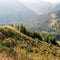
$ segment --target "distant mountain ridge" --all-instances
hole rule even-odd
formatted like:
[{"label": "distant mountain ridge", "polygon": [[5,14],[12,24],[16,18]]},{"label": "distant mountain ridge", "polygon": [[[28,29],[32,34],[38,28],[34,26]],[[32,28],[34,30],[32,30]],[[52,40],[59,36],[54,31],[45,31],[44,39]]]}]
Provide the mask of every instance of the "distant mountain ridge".
[{"label": "distant mountain ridge", "polygon": [[[41,15],[33,19],[29,22],[31,27],[38,30],[43,30],[47,31],[48,29],[48,31],[57,29],[58,28],[59,30],[60,26],[60,8],[57,6],[60,6],[60,4],[59,4],[54,8],[53,8],[52,12],[51,12],[47,14]],[[33,21],[34,21],[34,22],[33,23]],[[51,27],[50,28],[50,26],[51,26]]]},{"label": "distant mountain ridge", "polygon": [[[30,26],[40,27],[40,26],[44,26],[48,24],[51,22],[50,20],[51,20],[51,15],[52,13],[55,13],[57,17],[57,16],[60,17],[60,13],[59,12],[60,11],[60,7],[59,6],[60,6],[60,4],[47,3],[47,2],[39,2],[39,3],[35,3],[35,4],[31,3],[31,8],[29,6],[27,6],[24,4],[23,3],[17,1],[17,0],[2,0],[2,1],[0,1],[0,25],[6,25],[12,23],[12,24],[24,24],[25,25],[25,24],[29,24]],[[39,14],[36,13],[39,12]],[[42,13],[42,15],[40,15]],[[32,9],[32,8],[34,8]],[[34,10],[34,9],[36,9]],[[40,13],[40,12],[42,12]],[[40,4],[39,3],[40,3]],[[28,4],[27,4],[28,5]],[[33,4],[33,5],[32,5]]]},{"label": "distant mountain ridge", "polygon": [[40,1],[38,2],[34,2],[36,3],[31,2],[29,3],[23,2],[25,5],[34,11],[38,14],[41,15],[46,14],[52,11],[53,7],[54,9],[57,4],[55,3],[53,3]]},{"label": "distant mountain ridge", "polygon": [[11,23],[16,24],[21,23],[25,24],[27,20],[28,21],[30,19],[31,19],[36,16],[38,15],[33,11],[27,7],[23,4],[19,2],[16,0],[3,0],[1,1],[0,2],[0,24],[10,24]]}]

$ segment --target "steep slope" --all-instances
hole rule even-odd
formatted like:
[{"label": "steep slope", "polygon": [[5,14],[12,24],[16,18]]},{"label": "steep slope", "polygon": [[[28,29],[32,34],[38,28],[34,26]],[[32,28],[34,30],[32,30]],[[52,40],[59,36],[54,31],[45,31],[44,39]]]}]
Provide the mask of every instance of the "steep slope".
[{"label": "steep slope", "polygon": [[0,1],[0,24],[3,24],[1,25],[5,24],[14,23],[14,24],[21,23],[26,23],[27,20],[28,22],[28,20],[33,18],[33,17],[37,16],[37,14],[23,4],[19,2],[16,0],[4,0]]},{"label": "steep slope", "polygon": [[36,59],[40,60],[44,59],[44,60],[48,59],[48,60],[52,59],[55,60],[55,59],[59,60],[60,58],[60,48],[56,46],[49,44],[45,42],[43,42],[37,39],[32,39],[32,38],[25,35],[14,28],[10,26],[0,26],[0,59],[4,59],[2,60],[6,59],[9,60],[7,59],[16,60],[29,60],[33,59],[34,60],[38,60]]},{"label": "steep slope", "polygon": [[57,4],[56,3],[44,2],[39,0],[35,2],[31,1],[28,2],[22,1],[25,5],[34,11],[38,14],[41,15],[46,14],[50,12],[54,9]]},{"label": "steep slope", "polygon": [[[59,30],[60,24],[60,10],[55,10],[57,11],[54,11],[48,14],[42,15],[39,16],[33,19],[29,22],[31,27],[38,30],[39,28],[39,30],[48,31],[53,30],[54,31],[53,27],[54,28],[58,28]],[[33,21],[34,21],[34,22],[33,23]]]},{"label": "steep slope", "polygon": [[54,11],[60,10],[60,3],[56,4],[57,5],[53,8],[53,12]]}]

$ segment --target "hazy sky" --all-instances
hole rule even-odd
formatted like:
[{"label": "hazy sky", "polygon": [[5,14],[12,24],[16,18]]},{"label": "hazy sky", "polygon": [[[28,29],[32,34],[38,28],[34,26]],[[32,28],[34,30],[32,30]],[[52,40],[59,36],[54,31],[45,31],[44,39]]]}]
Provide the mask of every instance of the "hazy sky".
[{"label": "hazy sky", "polygon": [[20,0],[18,1],[25,2],[29,2],[27,3],[31,2],[35,2],[34,3],[42,1],[47,2],[52,2],[53,3],[60,2],[60,0]]},{"label": "hazy sky", "polygon": [[[30,3],[33,2],[31,3],[36,3],[41,1],[48,2],[54,2],[52,3],[60,2],[60,0],[15,0],[18,1]],[[11,1],[15,1],[13,0],[0,0],[0,2],[4,2]]]},{"label": "hazy sky", "polygon": [[57,3],[55,2],[60,2],[60,0],[41,0],[43,1],[50,2]]}]

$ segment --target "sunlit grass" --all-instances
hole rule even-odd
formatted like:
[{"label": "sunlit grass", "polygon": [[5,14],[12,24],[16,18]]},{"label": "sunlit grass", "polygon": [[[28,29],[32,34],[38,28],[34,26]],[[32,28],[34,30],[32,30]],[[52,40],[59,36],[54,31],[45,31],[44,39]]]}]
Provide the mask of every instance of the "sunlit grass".
[{"label": "sunlit grass", "polygon": [[[1,26],[0,29],[0,38],[1,38],[0,41],[0,60],[3,58],[5,59],[18,60],[60,60],[60,47],[58,47],[52,44],[45,42],[41,41],[37,38],[33,38],[26,35],[20,32],[16,29],[14,27],[8,26]],[[4,38],[5,39],[2,39],[1,36]],[[59,43],[60,45],[60,42],[58,42]],[[11,35],[12,34],[14,35]]]}]

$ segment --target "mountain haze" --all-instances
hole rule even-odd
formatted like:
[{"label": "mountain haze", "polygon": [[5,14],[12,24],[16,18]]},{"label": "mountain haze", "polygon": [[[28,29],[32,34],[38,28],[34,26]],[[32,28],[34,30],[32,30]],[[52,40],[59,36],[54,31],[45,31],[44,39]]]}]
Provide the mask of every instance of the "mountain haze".
[{"label": "mountain haze", "polygon": [[58,4],[46,2],[43,2],[41,1],[37,3],[38,2],[34,3],[33,2],[30,4],[26,3],[28,4],[20,2],[16,0],[3,0],[1,1],[0,2],[0,25],[6,25],[11,23],[14,24],[26,24],[37,27],[43,26],[43,27],[51,22],[50,19],[51,21],[51,14],[53,13],[57,14],[58,17],[60,14],[59,15],[60,6],[59,8],[60,4],[58,2]]},{"label": "mountain haze", "polygon": [[33,18],[34,17],[38,15],[33,11],[27,7],[23,4],[19,2],[16,0],[3,0],[1,1],[0,2],[0,24],[7,24],[11,23],[15,24],[20,23],[24,23],[28,20]]},{"label": "mountain haze", "polygon": [[[53,25],[56,29],[57,28],[60,27],[60,7],[59,9],[60,4],[56,5],[56,7],[52,9],[52,11],[51,12],[47,14],[41,15],[33,19],[29,22],[30,26],[34,27],[34,29],[37,29],[42,30],[40,29],[47,30],[45,29],[49,30],[51,27],[51,30]],[[33,22],[34,21],[36,22]]]},{"label": "mountain haze", "polygon": [[33,3],[35,2],[26,3],[28,2],[23,2],[25,5],[34,11],[38,14],[41,15],[46,14],[52,11],[53,7],[54,9],[57,4],[55,3],[53,3],[40,1],[38,2]]}]

